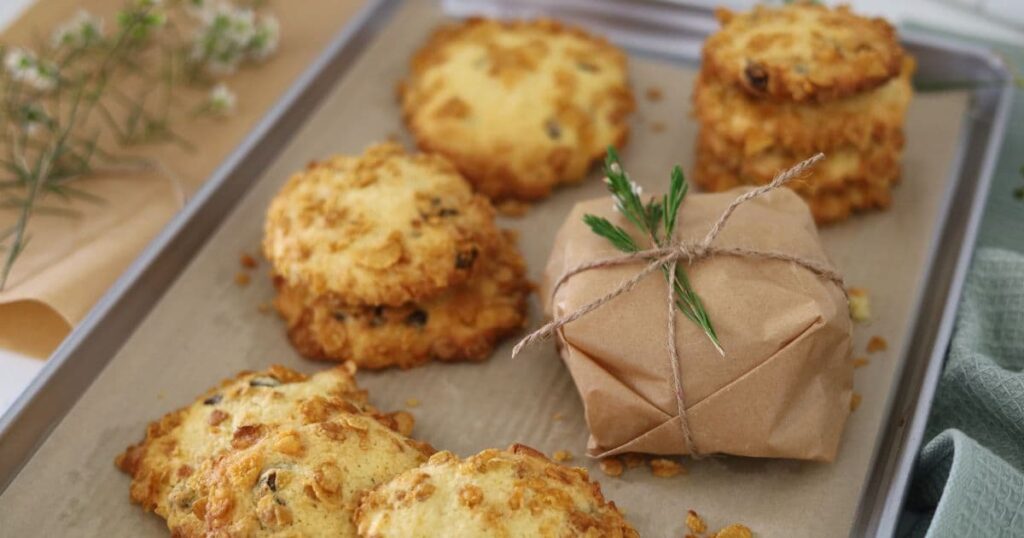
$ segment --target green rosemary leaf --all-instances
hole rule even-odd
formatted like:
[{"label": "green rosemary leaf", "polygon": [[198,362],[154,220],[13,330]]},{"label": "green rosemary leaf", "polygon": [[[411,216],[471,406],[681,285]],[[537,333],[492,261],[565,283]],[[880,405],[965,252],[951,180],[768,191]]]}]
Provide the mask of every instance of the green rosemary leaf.
[{"label": "green rosemary leaf", "polygon": [[666,236],[670,240],[673,236],[680,206],[688,191],[688,186],[683,173],[681,167],[677,165],[673,168],[670,181],[670,186],[668,194],[664,195],[663,204],[665,208],[664,219],[664,224]]},{"label": "green rosemary leaf", "polygon": [[[670,246],[681,205],[688,191],[688,185],[680,167],[676,166],[672,171],[668,192],[658,200],[653,198],[644,204],[640,197],[642,192],[639,186],[628,179],[615,148],[609,146],[605,162],[606,183],[615,203],[616,210],[620,212],[658,247]],[[706,309],[698,294],[693,289],[682,263],[677,263],[675,267],[674,289],[676,296],[676,305],[683,315],[700,327],[719,353],[725,354]],[[640,249],[627,231],[603,218],[588,214],[582,218],[594,233],[609,240],[615,247],[624,252],[635,252]],[[671,276],[669,263],[660,268],[667,282]],[[658,232],[662,226],[665,232],[663,238]]]},{"label": "green rosemary leaf", "polygon": [[625,230],[602,217],[590,214],[585,214],[583,220],[595,234],[605,238],[614,246],[621,251],[629,253],[639,250],[636,244],[629,234]]}]

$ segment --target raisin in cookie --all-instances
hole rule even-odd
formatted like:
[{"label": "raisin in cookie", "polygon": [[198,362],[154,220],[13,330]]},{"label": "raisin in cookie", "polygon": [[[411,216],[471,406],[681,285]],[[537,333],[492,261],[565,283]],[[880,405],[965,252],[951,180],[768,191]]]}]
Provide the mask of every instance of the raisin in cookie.
[{"label": "raisin in cookie", "polygon": [[493,223],[494,211],[486,199],[473,194],[470,186],[447,160],[437,155],[408,154],[397,144],[387,143],[370,147],[361,157],[339,156],[313,164],[290,179],[270,205],[266,219],[263,247],[277,274],[293,286],[301,286],[313,294],[334,293],[350,304],[395,305],[428,297],[469,278],[475,269],[477,255],[498,235]]},{"label": "raisin in cookie", "polygon": [[404,413],[383,416],[366,403],[366,393],[358,388],[353,377],[354,365],[344,364],[308,377],[298,372],[276,365],[263,372],[244,372],[206,392],[191,405],[173,412],[150,424],[144,439],[117,457],[115,465],[132,476],[130,495],[133,502],[164,517],[168,514],[167,495],[176,484],[183,481],[197,469],[203,460],[223,450],[241,449],[254,443],[278,425],[320,422],[342,412],[370,413],[378,417],[382,422],[407,434],[412,430],[412,417]]},{"label": "raisin in cookie", "polygon": [[372,491],[364,497],[355,516],[360,537],[388,538],[393,537],[412,538],[442,536],[452,538],[525,536],[554,537],[576,536],[597,538],[634,537],[638,535],[614,504],[605,500],[598,484],[590,480],[585,470],[565,467],[552,462],[535,450],[516,444],[505,451],[487,450],[461,461],[451,452],[440,452],[419,468],[408,471]]},{"label": "raisin in cookie", "polygon": [[448,156],[476,187],[493,200],[533,200],[547,196],[555,185],[584,179],[591,162],[603,154],[609,145],[624,145],[628,132],[627,117],[635,105],[627,80],[626,56],[607,41],[549,20],[503,22],[484,19],[473,19],[437,30],[411,61],[411,75],[399,88],[404,118],[421,148]]},{"label": "raisin in cookie", "polygon": [[722,8],[716,12],[723,28],[705,41],[702,70],[722,83],[737,85],[753,95],[789,101],[823,101],[847,96],[879,86],[900,72],[904,53],[892,26],[882,19],[860,17],[844,6],[831,8],[810,2],[797,2],[779,7],[756,6],[751,12],[735,13]]},{"label": "raisin in cookie", "polygon": [[900,74],[877,88],[844,98],[823,102],[781,102],[754,98],[732,85],[701,75],[695,85],[693,98],[694,112],[703,129],[713,130],[741,148],[743,155],[753,155],[771,147],[780,146],[792,151],[810,154],[841,146],[851,146],[863,151],[878,146],[899,146],[902,142],[902,131],[912,94],[911,78],[914,70],[914,60],[906,56]]},{"label": "raisin in cookie", "polygon": [[526,297],[529,291],[524,262],[515,245],[515,238],[511,232],[503,232],[501,244],[481,252],[478,271],[466,282],[455,286],[430,299],[397,306],[349,306],[330,296],[316,296],[279,278],[274,279],[279,292],[274,304],[287,323],[290,340],[303,355],[313,358],[336,360],[352,360],[362,367],[377,368],[393,366],[412,367],[431,359],[446,360],[482,360],[488,356],[499,339],[521,328],[525,320]]},{"label": "raisin in cookie", "polygon": [[424,462],[433,451],[428,445],[410,440],[366,416],[342,413],[328,421],[300,426],[280,428],[250,447],[226,452],[209,460],[188,480],[178,484],[171,493],[168,525],[174,536],[185,538],[217,536],[274,537],[309,536],[353,537],[357,535],[351,519],[362,493]]}]

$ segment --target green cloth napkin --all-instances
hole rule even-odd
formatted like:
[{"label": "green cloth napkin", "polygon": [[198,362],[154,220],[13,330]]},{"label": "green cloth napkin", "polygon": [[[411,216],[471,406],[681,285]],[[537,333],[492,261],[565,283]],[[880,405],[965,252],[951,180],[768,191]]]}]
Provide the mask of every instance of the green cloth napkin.
[{"label": "green cloth napkin", "polygon": [[926,434],[927,443],[921,453],[909,495],[900,533],[905,536],[1010,538],[1024,536],[1024,255],[996,248],[984,248],[977,253],[967,282],[947,363],[941,379]]},{"label": "green cloth napkin", "polygon": [[[1018,89],[979,235],[977,250],[967,280],[951,344],[926,431],[926,441],[919,457],[898,531],[898,536],[1024,538],[1024,202],[1013,194],[1024,185],[1020,172],[1024,157],[1024,91]],[[966,39],[996,49],[1015,73],[1024,73],[1024,49],[1003,44]]]}]

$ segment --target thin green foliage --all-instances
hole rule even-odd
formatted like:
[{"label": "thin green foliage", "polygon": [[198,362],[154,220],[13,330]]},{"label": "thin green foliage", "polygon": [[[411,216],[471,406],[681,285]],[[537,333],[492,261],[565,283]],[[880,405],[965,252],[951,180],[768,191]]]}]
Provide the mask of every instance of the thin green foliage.
[{"label": "thin green foliage", "polygon": [[[614,207],[656,247],[663,248],[670,246],[673,242],[681,206],[688,191],[688,186],[681,168],[677,165],[671,172],[668,193],[659,198],[654,196],[644,203],[640,186],[628,178],[614,147],[609,147],[605,161],[606,184],[613,198]],[[677,263],[675,267],[675,279],[671,278],[671,264],[661,267],[666,281],[673,280],[677,307],[685,316],[700,327],[720,354],[724,352],[704,304],[692,286],[683,264]],[[603,217],[587,214],[583,218],[588,227],[597,235],[605,238],[618,250],[628,253],[634,253],[642,250],[638,243],[626,230]]]}]

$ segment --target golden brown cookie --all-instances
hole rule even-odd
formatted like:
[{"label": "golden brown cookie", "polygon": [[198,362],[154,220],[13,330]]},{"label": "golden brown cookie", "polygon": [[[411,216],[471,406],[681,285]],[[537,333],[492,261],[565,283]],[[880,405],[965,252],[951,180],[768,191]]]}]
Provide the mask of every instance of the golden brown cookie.
[{"label": "golden brown cookie", "polygon": [[473,194],[470,186],[447,160],[437,155],[408,154],[397,144],[387,143],[370,147],[361,157],[339,156],[314,164],[291,178],[271,203],[266,220],[263,246],[276,274],[293,286],[301,286],[313,294],[333,293],[349,304],[396,305],[428,297],[471,277],[478,256],[498,235],[493,223],[494,211],[486,199]]},{"label": "golden brown cookie", "polygon": [[288,333],[294,346],[306,357],[333,360],[352,360],[362,367],[379,368],[394,366],[408,368],[432,359],[448,361],[461,360],[482,360],[489,356],[497,340],[520,329],[525,321],[526,298],[529,291],[524,262],[516,247],[513,232],[503,232],[501,243],[480,253],[478,272],[468,281],[455,286],[430,299],[397,306],[348,306],[328,295],[316,296],[301,288],[288,285],[283,279],[274,279],[279,292],[274,304],[289,326]]},{"label": "golden brown cookie", "polygon": [[442,535],[451,538],[495,538],[508,536],[618,538],[639,536],[614,504],[603,497],[599,484],[592,482],[584,469],[564,467],[548,460],[543,454],[522,445],[515,445],[506,450],[487,450],[461,461],[451,452],[440,452],[419,468],[407,471],[364,496],[356,514],[359,536],[366,538],[424,538]]},{"label": "golden brown cookie", "polygon": [[823,102],[783,102],[754,98],[732,85],[701,75],[695,85],[693,98],[695,115],[704,129],[709,129],[741,148],[744,155],[754,155],[772,147],[783,147],[794,152],[810,154],[843,146],[866,150],[878,145],[887,146],[902,144],[902,129],[912,93],[911,79],[915,62],[908,56],[904,61],[902,73],[877,88],[844,98]]},{"label": "golden brown cookie", "polygon": [[883,19],[857,16],[846,6],[831,8],[813,2],[795,2],[779,7],[757,6],[750,12],[735,13],[723,8],[715,12],[723,28],[706,40],[703,51],[703,72],[723,83],[740,87],[753,95],[788,101],[824,101],[848,96],[879,86],[899,73],[904,55],[893,27]]},{"label": "golden brown cookie", "polygon": [[495,200],[533,200],[547,196],[556,184],[583,180],[591,163],[604,154],[608,145],[624,145],[628,132],[627,117],[635,105],[627,80],[626,55],[605,40],[549,20],[504,22],[484,19],[472,19],[437,30],[412,59],[410,75],[399,88],[404,118],[421,148],[448,156],[480,192]]},{"label": "golden brown cookie", "polygon": [[[895,147],[876,146],[864,151],[847,146],[827,151],[825,160],[816,165],[807,176],[788,185],[806,200],[817,223],[826,224],[846,219],[852,212],[889,207],[891,200],[890,187],[899,180],[901,169],[901,143]],[[693,178],[702,189],[714,192],[726,190],[742,185],[757,185],[769,183],[775,175],[811,155],[794,153],[776,148],[770,148],[752,156],[744,156],[741,148],[732,146],[704,128],[699,136]]]},{"label": "golden brown cookie", "polygon": [[328,421],[278,429],[250,447],[229,451],[206,461],[195,474],[176,486],[170,495],[170,512],[168,524],[173,536],[184,538],[216,537],[304,537],[309,536],[356,537],[352,516],[364,492],[424,462],[433,451],[428,445],[410,440],[366,416],[340,413]]},{"label": "golden brown cookie", "polygon": [[412,417],[405,413],[383,415],[367,404],[365,391],[359,389],[353,377],[355,365],[345,364],[310,376],[276,365],[262,372],[244,372],[201,395],[193,404],[168,414],[148,426],[145,438],[116,458],[116,466],[132,476],[130,495],[133,502],[164,517],[168,515],[167,496],[173,486],[189,477],[205,459],[224,450],[239,450],[252,444],[279,425],[321,422],[341,412],[372,413],[383,422],[407,434],[412,430]]}]

